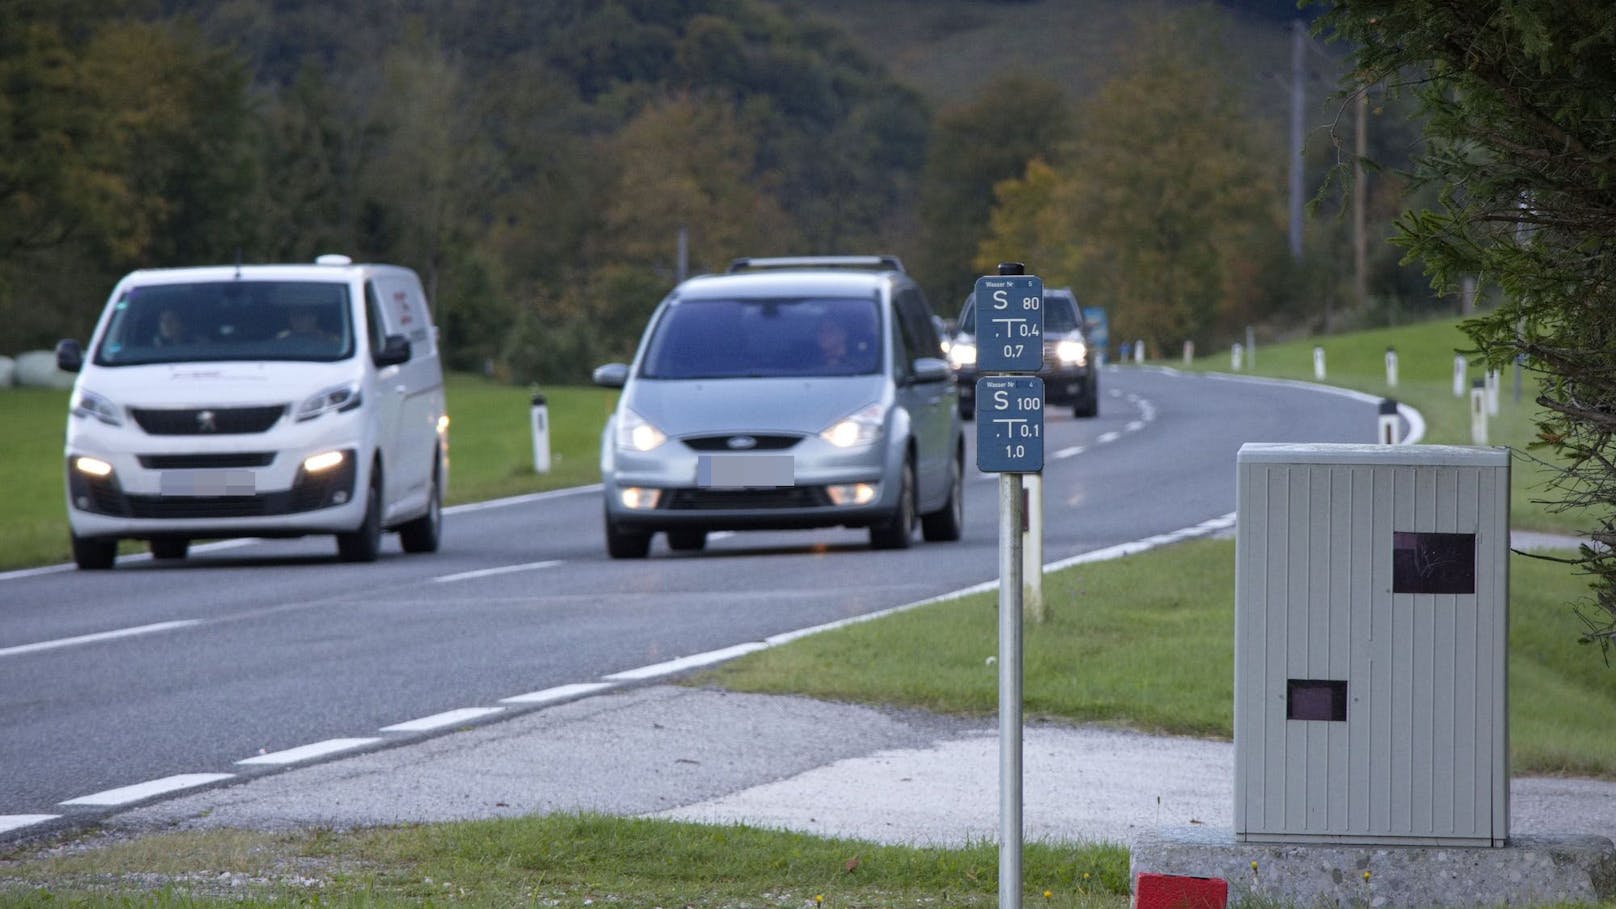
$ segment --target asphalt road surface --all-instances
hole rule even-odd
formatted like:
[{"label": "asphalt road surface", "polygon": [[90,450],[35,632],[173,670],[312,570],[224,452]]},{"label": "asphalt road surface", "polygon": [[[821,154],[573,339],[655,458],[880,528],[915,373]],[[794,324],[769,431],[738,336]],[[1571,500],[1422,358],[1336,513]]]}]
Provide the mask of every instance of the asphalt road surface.
[{"label": "asphalt road surface", "polygon": [[[701,553],[671,553],[659,539],[647,561],[612,561],[604,554],[598,489],[571,490],[451,509],[441,553],[407,557],[390,540],[374,565],[339,564],[329,538],[235,542],[196,549],[179,564],[124,558],[112,572],[79,572],[59,567],[0,576],[0,837],[68,826],[202,787],[227,785],[338,755],[401,748],[471,725],[495,724],[584,694],[666,678],[686,668],[791,632],[876,612],[993,580],[997,570],[997,482],[972,470],[967,482],[965,539],[888,552],[870,550],[863,530],[721,534]],[[1110,368],[1104,373],[1101,416],[1087,421],[1051,412],[1046,428],[1044,551],[1048,562],[1226,519],[1234,508],[1235,453],[1245,441],[1374,441],[1376,413],[1373,401],[1297,385],[1209,378],[1138,368]]]}]

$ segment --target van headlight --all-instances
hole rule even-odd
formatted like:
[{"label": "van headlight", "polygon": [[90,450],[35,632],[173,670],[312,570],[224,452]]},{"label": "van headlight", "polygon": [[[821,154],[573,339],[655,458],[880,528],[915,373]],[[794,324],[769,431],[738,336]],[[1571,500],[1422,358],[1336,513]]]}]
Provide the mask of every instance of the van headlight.
[{"label": "van headlight", "polygon": [[1083,365],[1086,361],[1087,348],[1082,340],[1069,339],[1058,342],[1055,353],[1059,362],[1064,365]]},{"label": "van headlight", "polygon": [[631,409],[624,407],[615,422],[615,441],[618,448],[639,452],[651,451],[666,441],[666,435],[658,428]]},{"label": "van headlight", "polygon": [[830,425],[819,434],[820,438],[839,448],[849,448],[872,443],[881,437],[886,410],[879,404],[870,404]]},{"label": "van headlight", "polygon": [[295,416],[296,421],[301,422],[316,418],[327,412],[346,412],[358,408],[362,401],[361,389],[358,383],[348,383],[325,389],[307,399],[298,406]]},{"label": "van headlight", "polygon": [[109,426],[122,426],[121,410],[108,399],[96,393],[81,389],[76,389],[73,394],[70,404],[70,412],[73,416],[94,418]]},{"label": "van headlight", "polygon": [[977,359],[977,350],[974,343],[963,341],[957,341],[948,348],[947,357],[951,367],[957,370],[969,366],[975,366]]}]

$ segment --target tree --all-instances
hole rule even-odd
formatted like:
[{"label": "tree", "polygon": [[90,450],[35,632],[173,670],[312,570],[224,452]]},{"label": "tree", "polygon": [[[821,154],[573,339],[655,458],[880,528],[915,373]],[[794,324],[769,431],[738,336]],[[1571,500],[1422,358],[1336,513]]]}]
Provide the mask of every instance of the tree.
[{"label": "tree", "polygon": [[979,273],[1003,258],[1025,258],[1045,279],[1072,284],[1085,302],[1108,306],[1116,332],[1165,349],[1188,339],[1204,341],[1266,305],[1252,263],[1271,263],[1275,246],[1282,245],[1280,179],[1264,156],[1263,134],[1216,61],[1205,54],[1200,41],[1213,22],[1199,14],[1184,14],[1141,25],[1119,72],[1079,108],[1082,133],[1051,170],[1036,162],[1017,180],[999,185],[991,232],[974,259]]},{"label": "tree", "polygon": [[1464,325],[1480,359],[1497,368],[1517,360],[1541,376],[1538,446],[1557,456],[1549,503],[1587,517],[1593,542],[1568,561],[1591,577],[1592,599],[1577,608],[1586,626],[1584,642],[1598,643],[1607,658],[1616,636],[1616,395],[1616,66],[1616,21],[1602,0],[1332,0],[1319,28],[1354,43],[1354,91],[1374,86],[1415,94],[1427,116],[1425,153],[1415,162],[1415,178],[1440,190],[1439,207],[1406,212],[1398,223],[1398,240],[1427,270],[1438,290],[1451,290],[1467,275],[1478,275],[1502,291],[1502,304]]}]

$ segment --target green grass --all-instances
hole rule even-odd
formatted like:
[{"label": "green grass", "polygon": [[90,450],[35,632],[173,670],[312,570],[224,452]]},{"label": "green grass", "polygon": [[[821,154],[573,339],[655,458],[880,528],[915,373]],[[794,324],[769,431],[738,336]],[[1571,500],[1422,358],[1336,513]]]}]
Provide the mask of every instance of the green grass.
[{"label": "green grass", "polygon": [[[1049,619],[1025,626],[1023,697],[1027,716],[1122,725],[1152,732],[1230,738],[1232,734],[1234,541],[1203,540],[1049,574],[1043,583]],[[941,713],[988,716],[996,709],[997,669],[987,658],[996,655],[996,591],[932,605],[751,654],[691,679],[692,684],[919,708]],[[1577,644],[1581,623],[1568,605],[1586,593],[1585,584],[1564,565],[1512,555],[1510,669],[1511,766],[1517,774],[1578,774],[1616,779],[1616,741],[1608,733],[1616,718],[1616,684],[1597,650]]]},{"label": "green grass", "polygon": [[[279,902],[303,905],[380,907],[455,904],[485,906],[800,907],[994,906],[997,901],[997,847],[989,842],[958,849],[894,847],[738,826],[714,826],[581,815],[553,815],[543,817],[373,829],[341,834],[315,830],[282,835],[226,831],[154,835],[56,856],[33,850],[0,862],[0,906],[219,906]],[[1027,844],[1023,858],[1024,897],[1029,905],[1118,909],[1128,902],[1127,852],[1119,846]]]},{"label": "green grass", "polygon": [[[478,501],[502,496],[599,482],[598,453],[600,430],[616,399],[616,392],[592,387],[544,389],[551,436],[552,466],[549,474],[534,474],[530,425],[531,393],[525,389],[502,385],[475,376],[452,374],[446,377],[446,406],[451,419],[449,503]],[[63,488],[62,463],[68,392],[16,387],[0,391],[0,465],[6,479],[7,505],[0,513],[0,569],[62,562],[70,558]],[[125,543],[125,551],[137,551],[137,544]]]},{"label": "green grass", "polygon": [[[1314,381],[1313,347],[1325,349],[1326,383],[1398,400],[1419,410],[1427,423],[1426,444],[1471,445],[1469,381],[1484,376],[1479,367],[1468,368],[1463,398],[1451,393],[1455,352],[1469,349],[1472,345],[1453,319],[1393,328],[1364,331],[1258,347],[1254,369],[1248,361],[1244,374]],[[1512,467],[1511,526],[1518,529],[1565,533],[1586,532],[1593,522],[1575,511],[1557,511],[1542,502],[1553,494],[1546,484],[1554,473],[1537,461],[1544,453],[1526,451],[1536,435],[1535,421],[1541,410],[1535,403],[1535,381],[1530,374],[1523,375],[1521,401],[1514,400],[1512,371],[1500,375],[1499,414],[1488,421],[1488,444],[1508,446],[1516,452]],[[1224,372],[1232,371],[1228,349],[1195,359],[1191,369]],[[1399,381],[1395,389],[1386,384],[1385,355],[1388,346],[1398,351]],[[1163,361],[1178,368],[1182,361]]]}]

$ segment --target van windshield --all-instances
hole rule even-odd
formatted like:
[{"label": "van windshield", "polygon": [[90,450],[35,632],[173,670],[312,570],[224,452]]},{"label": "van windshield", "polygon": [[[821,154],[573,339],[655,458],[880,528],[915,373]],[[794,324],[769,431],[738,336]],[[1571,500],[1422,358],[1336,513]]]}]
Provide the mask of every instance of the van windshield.
[{"label": "van windshield", "polygon": [[666,308],[657,325],[644,358],[642,376],[654,379],[707,379],[753,377],[822,377],[874,374],[881,367],[881,334],[876,304],[872,298],[761,298],[684,300]]},{"label": "van windshield", "polygon": [[105,333],[94,354],[94,362],[102,366],[251,360],[336,361],[354,356],[355,342],[347,284],[327,281],[237,281],[132,286],[116,301]]}]

